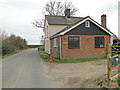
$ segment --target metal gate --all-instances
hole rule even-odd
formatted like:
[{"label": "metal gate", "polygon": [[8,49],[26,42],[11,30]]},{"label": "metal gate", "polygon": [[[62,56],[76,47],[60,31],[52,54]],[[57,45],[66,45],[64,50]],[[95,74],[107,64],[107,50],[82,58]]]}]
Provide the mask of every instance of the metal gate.
[{"label": "metal gate", "polygon": [[116,55],[120,55],[120,46],[112,46],[112,56]]}]

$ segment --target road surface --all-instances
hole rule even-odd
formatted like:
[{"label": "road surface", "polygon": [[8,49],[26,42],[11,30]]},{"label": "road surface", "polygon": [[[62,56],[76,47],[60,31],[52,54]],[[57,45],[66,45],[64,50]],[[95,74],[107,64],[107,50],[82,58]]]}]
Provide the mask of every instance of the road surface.
[{"label": "road surface", "polygon": [[54,88],[54,85],[48,78],[45,71],[44,64],[40,58],[38,54],[37,49],[28,49],[30,50],[26,50],[14,55],[8,57],[2,60],[2,88]]}]

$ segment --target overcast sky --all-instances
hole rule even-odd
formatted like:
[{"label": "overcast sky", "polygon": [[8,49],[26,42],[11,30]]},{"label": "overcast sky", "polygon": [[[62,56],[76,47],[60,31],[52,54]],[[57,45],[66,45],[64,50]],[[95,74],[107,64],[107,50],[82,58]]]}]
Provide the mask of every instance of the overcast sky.
[{"label": "overcast sky", "polygon": [[118,9],[118,36],[120,40],[120,2],[119,0]]},{"label": "overcast sky", "polygon": [[[46,2],[50,0],[0,0],[0,29],[4,30],[8,33],[10,34],[14,34],[18,36],[18,35],[27,40],[29,44],[40,44],[40,38],[43,33],[42,29],[38,29],[33,26],[32,23],[35,20],[40,18],[44,18],[44,15],[42,14],[42,10]],[[74,16],[82,17],[89,16],[95,20],[99,23],[101,23],[101,16],[102,14],[106,14],[107,16],[107,26],[112,32],[118,36],[118,1],[120,0],[59,0],[62,1],[69,1],[73,3],[79,10],[77,14]]]}]

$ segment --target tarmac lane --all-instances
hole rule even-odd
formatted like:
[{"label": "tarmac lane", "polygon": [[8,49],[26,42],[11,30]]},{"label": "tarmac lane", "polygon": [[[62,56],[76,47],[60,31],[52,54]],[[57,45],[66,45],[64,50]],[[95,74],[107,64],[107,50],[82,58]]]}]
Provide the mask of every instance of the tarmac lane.
[{"label": "tarmac lane", "polygon": [[37,50],[38,49],[29,49],[27,50],[26,50],[16,54],[3,59],[2,62],[2,88],[53,88],[55,87],[53,83],[49,80],[47,76],[44,68],[44,64],[40,58],[38,53]]}]

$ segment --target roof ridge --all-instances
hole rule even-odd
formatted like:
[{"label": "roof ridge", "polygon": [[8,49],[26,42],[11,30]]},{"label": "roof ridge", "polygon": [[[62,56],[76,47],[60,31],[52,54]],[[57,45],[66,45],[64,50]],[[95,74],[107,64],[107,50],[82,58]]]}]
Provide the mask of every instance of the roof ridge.
[{"label": "roof ridge", "polygon": [[[65,17],[67,16],[63,16],[53,15],[46,15],[44,16],[56,17]],[[85,17],[80,17],[74,16],[70,16],[70,18],[83,18]]]}]

